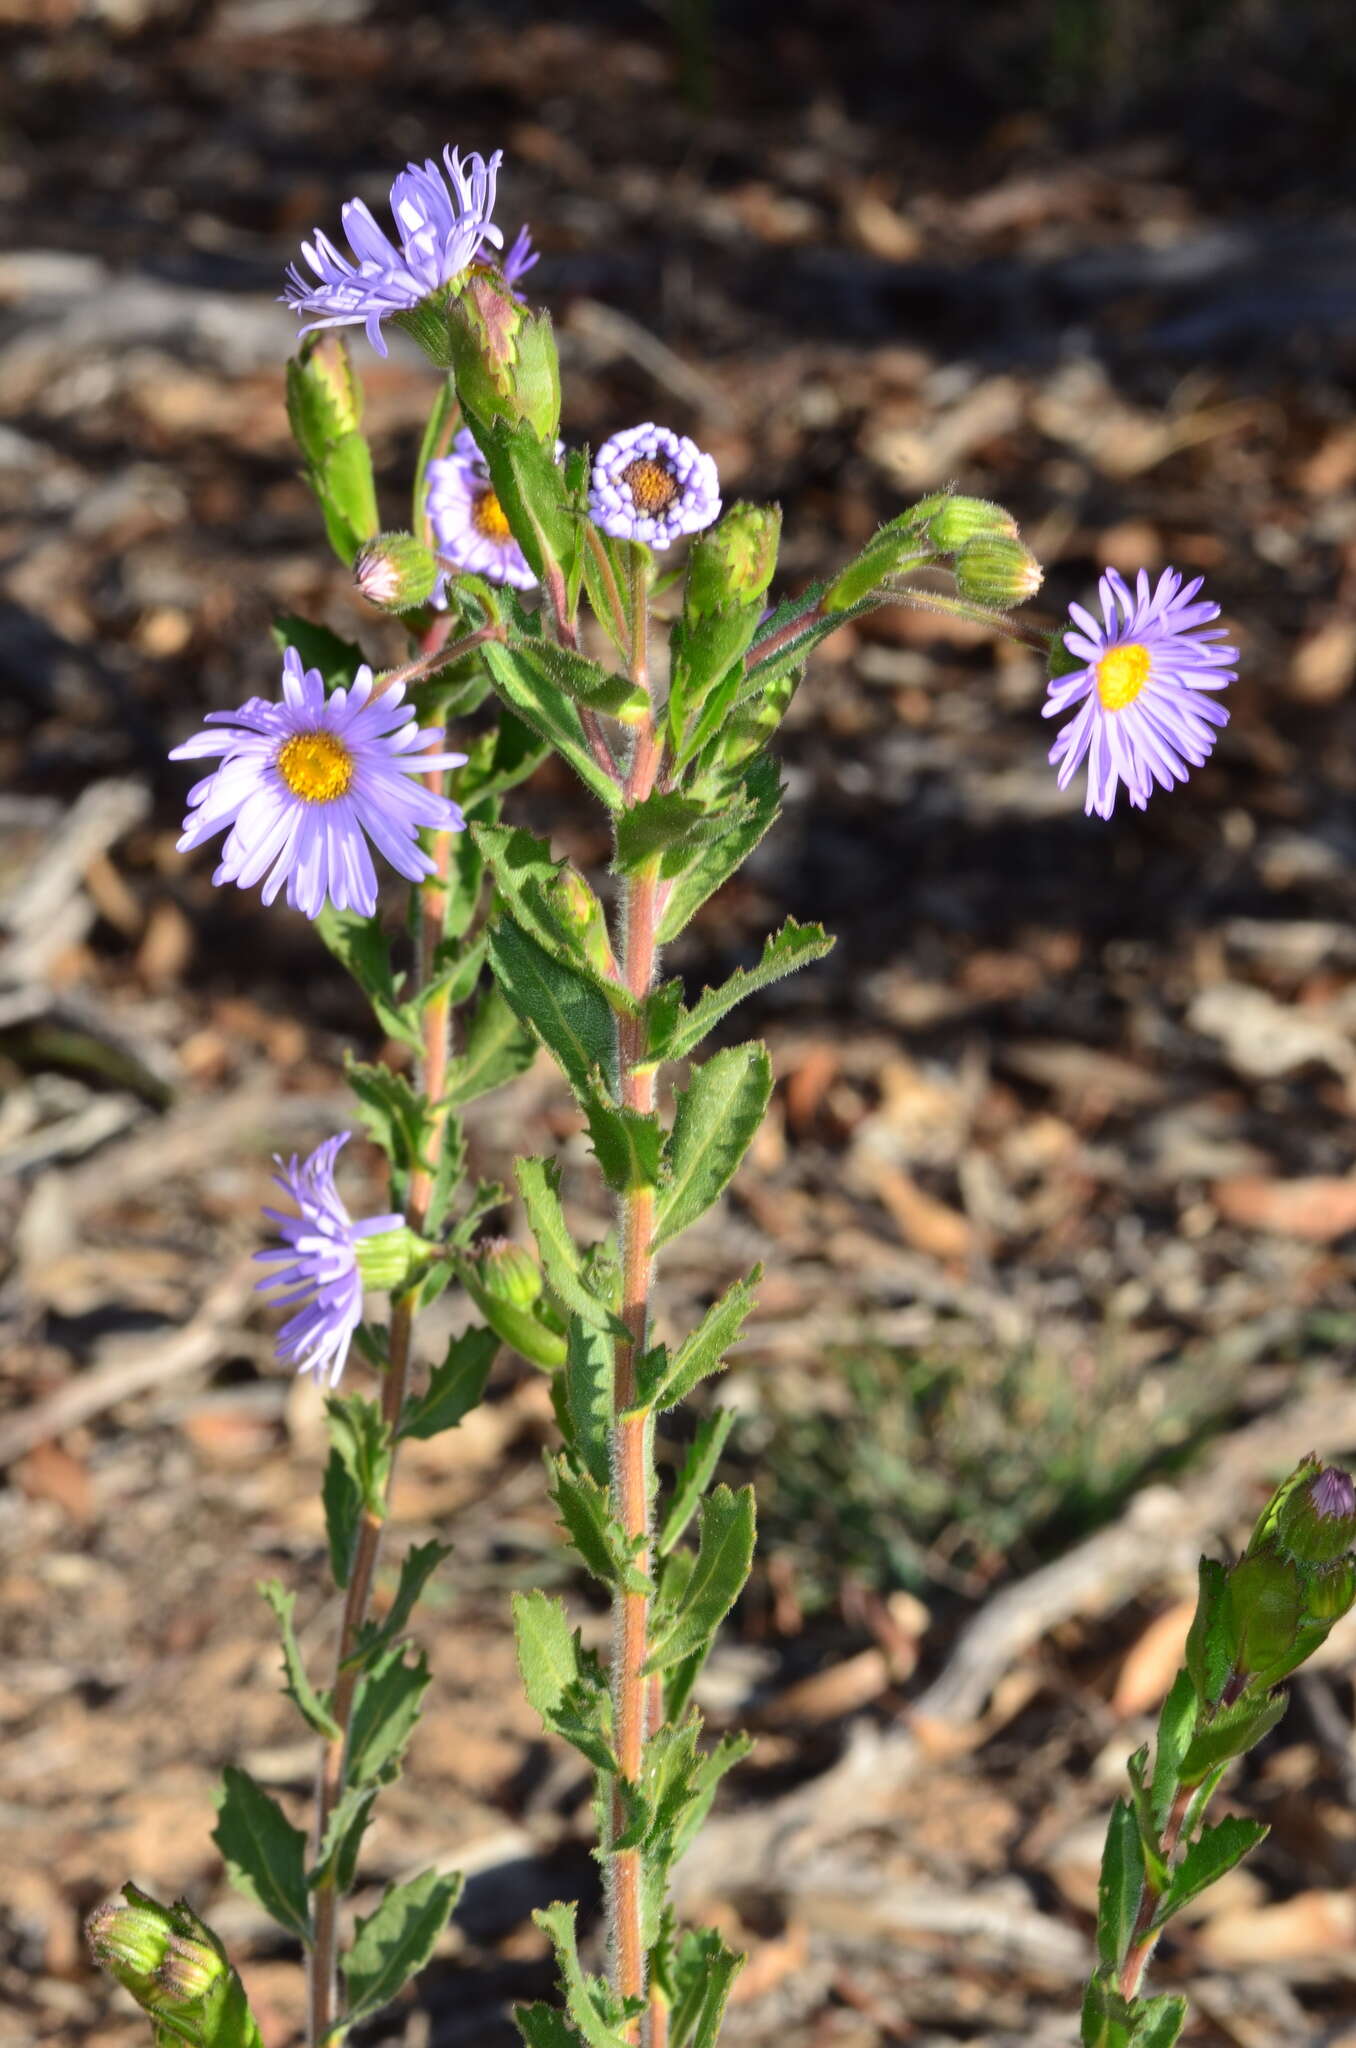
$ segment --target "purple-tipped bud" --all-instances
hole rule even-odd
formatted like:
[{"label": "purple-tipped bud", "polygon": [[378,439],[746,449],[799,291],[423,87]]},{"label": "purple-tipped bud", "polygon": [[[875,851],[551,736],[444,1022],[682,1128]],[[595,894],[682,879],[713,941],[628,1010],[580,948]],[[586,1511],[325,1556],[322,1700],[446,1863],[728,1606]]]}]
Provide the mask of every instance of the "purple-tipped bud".
[{"label": "purple-tipped bud", "polygon": [[365,600],[379,609],[400,613],[418,607],[430,597],[440,574],[438,564],[431,551],[411,533],[394,532],[380,535],[360,550],[353,564],[354,582]]},{"label": "purple-tipped bud", "polygon": [[1340,1467],[1324,1467],[1312,1478],[1296,1488],[1282,1503],[1277,1526],[1278,1541],[1285,1552],[1305,1563],[1328,1564],[1342,1557],[1356,1539],[1356,1488],[1350,1475]]}]

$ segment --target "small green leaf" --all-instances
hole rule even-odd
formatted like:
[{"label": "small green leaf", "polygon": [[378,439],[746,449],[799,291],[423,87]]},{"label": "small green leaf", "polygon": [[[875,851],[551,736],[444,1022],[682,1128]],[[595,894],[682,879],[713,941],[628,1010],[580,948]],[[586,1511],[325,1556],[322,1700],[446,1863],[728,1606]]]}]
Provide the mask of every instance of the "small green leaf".
[{"label": "small green leaf", "polygon": [[390,1887],[372,1916],[357,1921],[353,1944],[340,1960],[346,1991],[345,2026],[354,2025],[388,2005],[406,1984],[428,1962],[461,1893],[462,1876],[430,1870],[405,1884]]},{"label": "small green leaf", "polygon": [[513,1595],[512,1604],[519,1666],[527,1699],[543,1720],[547,1722],[580,1675],[580,1648],[578,1632],[571,1629],[561,1600],[540,1591]]},{"label": "small green leaf", "polygon": [[702,1379],[721,1368],[726,1350],[738,1340],[743,1324],[755,1305],[757,1285],[763,1275],[760,1265],[746,1279],[734,1283],[708,1311],[671,1359],[665,1358],[653,1384],[642,1374],[635,1405],[662,1411],[678,1405]]},{"label": "small green leaf", "polygon": [[355,431],[342,436],[327,449],[322,459],[310,467],[309,478],[320,505],[330,544],[344,564],[351,566],[360,546],[377,535],[380,529],[370,448],[362,434]]},{"label": "small green leaf", "polygon": [[1144,1886],[1144,1868],[1138,1823],[1130,1803],[1119,1799],[1113,1808],[1106,1839],[1099,1882],[1097,1939],[1100,1958],[1108,1968],[1118,1968],[1124,1963],[1135,1928]]},{"label": "small green leaf", "polygon": [[728,824],[722,834],[704,844],[684,874],[674,880],[658,922],[657,937],[659,944],[669,944],[686,926],[700,907],[743,863],[777,817],[780,806],[781,788],[778,768],[770,759],[763,755],[744,766],[738,800],[726,804]]},{"label": "small green leaf", "polygon": [[452,1552],[452,1547],[434,1539],[424,1544],[412,1546],[401,1561],[397,1590],[387,1614],[379,1623],[371,1623],[363,1630],[353,1661],[360,1665],[369,1664],[402,1634],[409,1622],[415,1605],[434,1571]]},{"label": "small green leaf", "polygon": [[645,1667],[647,1672],[661,1671],[706,1647],[743,1587],[752,1564],[755,1529],[755,1506],[751,1487],[735,1493],[722,1484],[702,1503],[698,1558],[677,1616],[652,1645]]},{"label": "small green leaf", "polygon": [[618,1316],[587,1285],[579,1253],[568,1226],[559,1197],[559,1163],[545,1158],[519,1158],[515,1163],[515,1175],[549,1286],[563,1307],[594,1328],[622,1336],[629,1334]]},{"label": "small green leaf", "polygon": [[579,2028],[592,2048],[628,2048],[624,2038],[609,2025],[597,2001],[604,1989],[585,1978],[578,1957],[575,1930],[575,1906],[558,1901],[549,1908],[534,1911],[533,1920],[552,1942],[570,2017]]},{"label": "small green leaf", "polygon": [[476,1006],[466,1031],[464,1051],[450,1062],[443,1103],[457,1108],[500,1086],[528,1068],[536,1054],[536,1043],[496,986],[486,988]]},{"label": "small green leaf", "polygon": [[283,1654],[285,1690],[307,1722],[317,1734],[328,1740],[340,1733],[324,1699],[315,1691],[307,1675],[296,1638],[293,1620],[296,1594],[285,1590],[277,1579],[260,1583],[258,1590],[273,1612],[279,1626]]},{"label": "small green leaf", "polygon": [[677,1993],[671,2017],[670,2048],[714,2048],[734,1979],[742,1968],[746,1958],[729,1950],[716,1929],[687,1931],[680,1943],[674,1969]]},{"label": "small green leaf", "polygon": [[425,1440],[456,1426],[480,1402],[500,1342],[492,1331],[475,1326],[452,1341],[444,1361],[432,1371],[425,1393],[407,1405],[401,1420],[399,1436]]},{"label": "small green leaf", "polygon": [[670,1175],[660,1194],[653,1243],[656,1248],[686,1228],[718,1198],[734,1174],[765,1113],[772,1089],[772,1065],[765,1046],[753,1042],[724,1050],[692,1071],[688,1090],[679,1092],[673,1128],[667,1149]]},{"label": "small green leaf", "polygon": [[737,971],[718,989],[706,988],[699,1000],[676,1021],[669,1039],[658,1048],[654,1056],[668,1060],[686,1057],[710,1032],[718,1021],[749,995],[810,962],[825,957],[835,943],[818,924],[802,925],[789,918],[779,932],[767,939],[761,959],[755,968]]},{"label": "small green leaf", "polygon": [[426,1139],[425,1109],[406,1078],[383,1065],[361,1063],[349,1057],[345,1063],[345,1079],[357,1099],[359,1114],[366,1128],[390,1161],[393,1171],[392,1182],[398,1206],[403,1206],[409,1173],[422,1161]]},{"label": "small green leaf", "polygon": [[698,1423],[692,1442],[674,1485],[674,1491],[657,1540],[657,1548],[660,1556],[668,1556],[684,1533],[715,1471],[735,1418],[733,1410],[715,1410]]},{"label": "small green leaf", "polygon": [[1188,2010],[1187,1998],[1179,1994],[1163,1994],[1150,1999],[1136,2001],[1133,2008],[1134,2019],[1128,2048],[1173,2048],[1185,2023]]},{"label": "small green leaf", "polygon": [[629,875],[658,856],[681,857],[726,829],[728,820],[725,814],[694,798],[675,792],[657,791],[625,811],[617,819],[615,871]]},{"label": "small green leaf", "polygon": [[1132,2008],[1120,1993],[1113,1970],[1108,1968],[1095,1973],[1088,1984],[1082,2007],[1080,2038],[1084,2048],[1130,2048],[1133,2017]]},{"label": "small green leaf", "polygon": [[385,1490],[389,1477],[391,1457],[390,1431],[376,1402],[357,1395],[328,1397],[326,1407],[331,1442],[357,1489],[364,1508],[381,1518],[385,1515]]},{"label": "small green leaf", "polygon": [[540,638],[514,648],[573,701],[599,713],[631,723],[643,718],[649,710],[648,693],[625,676],[609,670],[584,655]]},{"label": "small green leaf", "polygon": [[341,1590],[347,1587],[352,1564],[353,1553],[363,1509],[363,1498],[357,1483],[340,1453],[332,1448],[321,1485],[332,1573],[335,1583]]},{"label": "small green leaf", "polygon": [[1195,1786],[1221,1765],[1244,1754],[1258,1743],[1283,1716],[1288,1702],[1286,1692],[1280,1690],[1258,1697],[1245,1696],[1229,1708],[1217,1708],[1210,1719],[1199,1724],[1179,1770],[1182,1785]]},{"label": "small green leaf", "polygon": [[514,2007],[514,2020],[528,2048],[585,2048],[585,2037],[570,2024],[564,2013],[549,2005],[540,2002],[530,2005],[519,2004]]},{"label": "small green leaf", "polygon": [[565,1376],[566,1399],[573,1428],[573,1449],[593,1479],[604,1488],[608,1483],[610,1467],[610,1441],[613,1416],[614,1344],[612,1337],[572,1315],[568,1325]]},{"label": "small green leaf", "polygon": [[1188,1636],[1186,1648],[1186,1663],[1202,1703],[1214,1706],[1221,1697],[1233,1665],[1233,1645],[1228,1616],[1228,1575],[1218,1561],[1203,1556],[1199,1563],[1199,1586],[1197,1607]]},{"label": "small green leaf", "polygon": [[566,1459],[547,1460],[551,1479],[551,1495],[567,1533],[586,1568],[607,1587],[648,1593],[651,1583],[633,1562],[642,1542],[629,1539],[612,1513],[607,1488],[586,1471],[572,1471]]},{"label": "small green leaf", "polygon": [[492,969],[512,1008],[554,1056],[569,1083],[581,1094],[589,1089],[594,1068],[601,1067],[610,1090],[616,1087],[616,1039],[612,1008],[593,982],[555,958],[505,915],[497,922],[489,938]]},{"label": "small green leaf", "polygon": [[422,1698],[431,1679],[423,1651],[405,1662],[405,1646],[398,1645],[380,1654],[359,1680],[350,1736],[348,1783],[359,1786],[390,1782],[398,1773],[401,1758],[418,1720]]},{"label": "small green leaf", "polygon": [[220,1850],[233,1886],[260,1906],[290,1933],[309,1944],[311,1928],[305,1873],[306,1836],[288,1821],[277,1801],[243,1770],[227,1765],[217,1796],[218,1821],[212,1837]]},{"label": "small green leaf", "polygon": [[1198,1703],[1195,1687],[1188,1671],[1183,1669],[1178,1674],[1164,1702],[1158,1725],[1149,1795],[1150,1810],[1155,1830],[1162,1831],[1178,1787],[1181,1766],[1187,1753],[1196,1726]]},{"label": "small green leaf", "polygon": [[520,643],[512,648],[491,640],[484,645],[483,653],[498,692],[513,711],[562,756],[584,783],[611,811],[622,807],[622,784],[595,760],[585,737],[578,708],[571,698]]},{"label": "small green leaf", "polygon": [[1184,1906],[1227,1873],[1270,1833],[1267,1825],[1236,1815],[1228,1815],[1215,1825],[1206,1828],[1190,1846],[1174,1871],[1168,1890],[1158,1905],[1153,1926],[1160,1928]]},{"label": "small green leaf", "polygon": [[617,1106],[603,1095],[597,1086],[589,1086],[579,1097],[586,1116],[591,1144],[606,1183],[615,1192],[624,1194],[655,1187],[659,1181],[664,1135],[657,1114]]},{"label": "small green leaf", "polygon": [[346,1789],[330,1813],[316,1862],[307,1875],[308,1886],[313,1890],[322,1885],[331,1886],[342,1897],[352,1889],[362,1842],[377,1794],[377,1786]]}]

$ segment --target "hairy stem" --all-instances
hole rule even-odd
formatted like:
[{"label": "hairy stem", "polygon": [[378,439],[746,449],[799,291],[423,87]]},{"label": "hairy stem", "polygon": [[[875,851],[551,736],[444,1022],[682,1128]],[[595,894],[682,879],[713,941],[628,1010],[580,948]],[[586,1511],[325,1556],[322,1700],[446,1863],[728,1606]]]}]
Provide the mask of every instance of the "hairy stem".
[{"label": "hairy stem", "polygon": [[[1148,1930],[1156,1912],[1161,1895],[1146,1881],[1131,1942],[1121,1973],[1119,1988],[1127,2002],[1137,1997],[1144,1972],[1159,1937],[1159,1931],[1149,1935]],[[1179,1840],[1184,1819],[1195,1789],[1182,1787],[1178,1790],[1167,1818],[1159,1846],[1165,1862],[1170,1862]]]},{"label": "hairy stem", "polygon": [[[654,1191],[639,1187],[621,1197],[622,1315],[629,1335],[616,1346],[612,1467],[618,1517],[627,1535],[642,1542],[636,1562],[642,1572],[648,1569],[651,1443],[648,1416],[636,1410],[637,1362],[646,1345],[653,1271]],[[649,1603],[647,1594],[620,1590],[615,1597],[612,1682],[617,1749],[622,1779],[634,1782],[641,1776],[651,1686],[644,1673],[648,1645]],[[609,1932],[615,1988],[623,1998],[643,1998],[646,1987],[641,1852],[634,1848],[615,1852],[610,1861]],[[652,986],[656,963],[656,906],[659,878],[657,860],[628,878],[623,898],[622,976],[631,995],[642,1005]],[[622,1105],[645,1115],[654,1109],[655,1075],[645,1056],[644,1015],[618,1020]],[[653,712],[638,732],[625,790],[629,804],[641,802],[653,787],[660,751]],[[649,688],[645,572],[639,565],[632,582],[631,676],[641,687]],[[624,1804],[619,1789],[613,1801],[613,1833],[621,1832]],[[636,2039],[639,2026],[631,2027],[627,2038]]]},{"label": "hairy stem", "polygon": [[[367,1616],[383,1530],[395,1477],[397,1448],[394,1444],[381,1515],[367,1511],[360,1523],[340,1627],[330,1708],[337,1732],[323,1747],[317,1779],[314,1849],[317,1856],[331,1816],[345,1789],[350,1736],[359,1675],[351,1660]],[[443,1144],[448,1110],[443,1106],[450,1049],[451,1006],[442,993],[424,1008],[420,1087],[434,1108],[425,1160],[411,1175],[405,1216],[412,1230],[422,1233]],[[314,1891],[314,1938],[308,1965],[308,2043],[317,2048],[336,2040],[339,1895],[333,1884],[322,1884]],[[432,981],[451,866],[451,835],[442,831],[432,836],[434,871],[418,889],[418,984],[424,988]],[[381,1400],[382,1418],[394,1433],[404,1406],[409,1382],[414,1316],[413,1297],[408,1295],[393,1303]],[[445,794],[445,772],[433,770],[422,779],[435,794]]]}]

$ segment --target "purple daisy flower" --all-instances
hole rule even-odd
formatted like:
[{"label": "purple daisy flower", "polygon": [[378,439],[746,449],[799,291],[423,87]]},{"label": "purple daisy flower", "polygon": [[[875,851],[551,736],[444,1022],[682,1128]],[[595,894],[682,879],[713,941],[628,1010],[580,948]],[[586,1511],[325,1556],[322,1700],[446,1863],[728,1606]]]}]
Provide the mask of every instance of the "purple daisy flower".
[{"label": "purple daisy flower", "polygon": [[539,262],[539,253],[534,247],[529,229],[524,225],[500,260],[500,268],[504,279],[521,303],[526,296],[516,290],[519,279]]},{"label": "purple daisy flower", "polygon": [[654,423],[647,423],[614,435],[604,443],[595,459],[590,482],[589,515],[596,525],[614,538],[642,542],[657,550],[669,547],[681,534],[698,532],[716,519],[722,507],[715,461],[690,440]]},{"label": "purple daisy flower", "polygon": [[307,319],[300,331],[363,323],[372,346],[382,357],[388,353],[381,329],[384,319],[405,312],[456,280],[488,243],[498,249],[503,236],[491,219],[502,152],[496,151],[487,162],[476,153],[464,160],[449,148],[444,150],[445,176],[435,160],[408,165],[391,186],[390,203],[400,247],[394,246],[363,201],[354,198],[341,209],[342,226],[354,260],[346,259],[320,229],[301,251],[315,278],[308,278],[297,263],[289,266],[284,301]]},{"label": "purple daisy flower", "polygon": [[296,1216],[266,1207],[264,1212],[285,1242],[254,1254],[258,1261],[279,1263],[279,1270],[258,1283],[259,1290],[286,1289],[274,1306],[304,1305],[278,1331],[277,1351],[280,1361],[335,1385],[340,1378],[355,1330],[361,1322],[364,1290],[359,1261],[358,1241],[404,1227],[402,1215],[380,1215],[354,1223],[333,1182],[335,1160],[351,1134],[343,1131],[323,1143],[301,1164],[295,1154],[286,1164],[275,1154],[275,1183],[298,1210]]},{"label": "purple daisy flower", "polygon": [[172,760],[222,755],[219,765],[190,791],[180,851],[191,850],[230,826],[213,882],[248,888],[262,882],[263,901],[270,904],[286,882],[288,903],[314,920],[326,903],[371,916],[377,907],[377,879],[367,841],[401,874],[416,882],[433,871],[433,862],[418,843],[418,829],[464,830],[461,809],[413,778],[466,763],[463,753],[423,751],[443,737],[441,728],[420,728],[403,705],[403,683],[374,694],[372,670],[360,666],[350,687],[327,692],[319,669],[305,670],[295,648],[284,654],[282,703],[252,697],[237,710],[208,713],[204,730],[171,751]]},{"label": "purple daisy flower", "polygon": [[[536,587],[537,580],[512,533],[487,468],[470,429],[458,430],[448,456],[431,460],[427,467],[427,510],[432,530],[434,551],[442,562],[460,571],[477,574],[489,582],[526,591]],[[432,601],[440,607],[446,604],[446,577],[436,586]],[[563,459],[564,443],[556,442],[556,460]]]},{"label": "purple daisy flower", "polygon": [[1166,569],[1152,590],[1146,571],[1138,571],[1134,593],[1114,569],[1100,578],[1101,621],[1076,602],[1069,607],[1074,626],[1063,633],[1063,647],[1084,666],[1051,679],[1042,716],[1055,718],[1075,706],[1080,707],[1058,735],[1048,759],[1059,767],[1058,787],[1066,788],[1086,756],[1089,765],[1085,812],[1110,818],[1122,782],[1132,806],[1145,809],[1155,781],[1167,790],[1206,760],[1230,714],[1208,694],[1236,679],[1237,649],[1225,641],[1223,630],[1203,631],[1220,614],[1217,604],[1196,600],[1202,578],[1186,584],[1176,570]]}]

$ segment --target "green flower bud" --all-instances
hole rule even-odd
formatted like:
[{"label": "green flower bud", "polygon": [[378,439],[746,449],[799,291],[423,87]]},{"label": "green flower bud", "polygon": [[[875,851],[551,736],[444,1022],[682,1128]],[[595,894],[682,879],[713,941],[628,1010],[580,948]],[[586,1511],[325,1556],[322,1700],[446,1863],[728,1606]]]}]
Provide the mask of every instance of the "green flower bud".
[{"label": "green flower bud", "polygon": [[444,324],[458,395],[464,407],[480,420],[491,421],[501,416],[513,421],[523,416],[517,402],[515,373],[520,337],[530,317],[495,271],[474,268],[462,289],[447,302]]},{"label": "green flower bud", "polygon": [[177,1932],[170,1939],[168,1952],[157,1975],[166,2012],[201,2003],[221,1978],[227,1966],[221,1954],[200,1938]]},{"label": "green flower bud", "polygon": [[1304,1617],[1303,1593],[1298,1568],[1291,1560],[1272,1555],[1260,1554],[1244,1558],[1228,1575],[1228,1604],[1235,1670],[1250,1677],[1261,1678],[1285,1665],[1295,1648]]},{"label": "green flower bud", "polygon": [[354,1247],[357,1265],[365,1290],[384,1291],[400,1291],[419,1275],[437,1248],[402,1224],[392,1230],[356,1237]]},{"label": "green flower bud", "polygon": [[1328,1564],[1343,1556],[1356,1539],[1356,1489],[1350,1476],[1339,1467],[1320,1467],[1312,1478],[1289,1491],[1281,1504],[1276,1525],[1276,1542],[1281,1551],[1308,1564]]},{"label": "green flower bud", "polygon": [[503,1237],[489,1241],[480,1248],[476,1261],[476,1269],[482,1285],[495,1298],[525,1311],[533,1308],[542,1293],[542,1275],[536,1260],[526,1248]]},{"label": "green flower bud", "polygon": [[1044,571],[1034,556],[1018,539],[999,533],[985,534],[966,542],[954,555],[954,573],[961,596],[988,607],[1002,610],[1034,596],[1041,586]]},{"label": "green flower bud", "polygon": [[1321,1567],[1305,1576],[1305,1606],[1308,1617],[1330,1625],[1345,1615],[1356,1601],[1356,1564],[1349,1557]]},{"label": "green flower bud", "polygon": [[732,506],[716,526],[696,540],[690,553],[685,591],[685,609],[691,617],[700,618],[728,608],[755,605],[769,588],[776,564],[782,517],[780,506],[761,506],[742,502]]},{"label": "green flower bud", "polygon": [[360,593],[373,606],[391,612],[404,612],[423,604],[430,597],[440,574],[434,554],[411,533],[394,531],[377,536],[360,550],[353,563],[354,580]]},{"label": "green flower bud", "polygon": [[168,1954],[175,1921],[170,1912],[129,1884],[124,1887],[123,1902],[109,1901],[90,1914],[86,1922],[86,1935],[96,1960],[143,2005],[155,1993],[157,1975]]},{"label": "green flower bud", "polygon": [[948,494],[942,496],[938,507],[926,520],[925,530],[932,543],[943,553],[952,554],[980,536],[1002,536],[1016,540],[1018,536],[1018,524],[1003,508],[990,502],[966,496]]},{"label": "green flower bud", "polygon": [[362,390],[355,373],[344,337],[331,330],[312,334],[304,339],[297,356],[288,362],[286,376],[286,403],[293,434],[307,459],[314,466],[320,465],[326,452],[347,435],[359,431],[363,411]]},{"label": "green flower bud", "polygon": [[208,1927],[181,1900],[167,1909],[129,1883],[123,1890],[123,1902],[109,1902],[90,1916],[86,1930],[95,1958],[128,1991],[152,2018],[172,2022],[175,2039],[206,2044],[221,2038],[218,2024],[231,2014],[238,2020],[229,2037],[243,2045],[256,2039],[239,1984],[219,1943]]},{"label": "green flower bud", "polygon": [[554,451],[561,414],[561,394],[558,351],[549,314],[544,311],[527,315],[519,332],[513,389],[515,415],[529,424],[540,442]]}]

